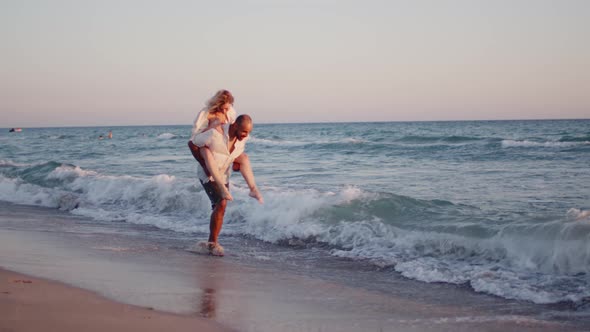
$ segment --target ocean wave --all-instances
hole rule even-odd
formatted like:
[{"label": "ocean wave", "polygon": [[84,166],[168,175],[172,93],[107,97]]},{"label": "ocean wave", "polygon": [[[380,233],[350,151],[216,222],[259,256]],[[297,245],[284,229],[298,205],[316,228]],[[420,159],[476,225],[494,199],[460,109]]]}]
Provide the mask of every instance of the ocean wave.
[{"label": "ocean wave", "polygon": [[19,167],[28,166],[32,164],[18,163],[14,162],[10,160],[1,160],[0,158],[0,167],[4,166],[5,167]]},{"label": "ocean wave", "polygon": [[310,143],[294,141],[290,141],[278,139],[269,139],[253,137],[250,137],[248,141],[250,143],[258,144],[262,145],[281,146],[301,146],[309,144]]},{"label": "ocean wave", "polygon": [[528,148],[533,147],[556,148],[561,148],[572,147],[582,145],[586,145],[590,144],[590,141],[551,141],[539,142],[527,140],[502,140],[501,144],[503,148],[527,147]]},{"label": "ocean wave", "polygon": [[[104,175],[91,170],[85,170],[77,166],[50,161],[45,163],[26,166],[0,172],[0,200],[22,204],[28,204],[62,208],[66,205],[72,207],[78,207],[84,210],[88,216],[110,220],[121,219],[126,219],[126,212],[133,212],[139,220],[143,214],[152,216],[177,210],[183,217],[200,209],[206,211],[208,207],[206,195],[200,200],[194,197],[194,186],[184,181],[178,181],[176,177],[164,174],[146,178],[127,176]],[[111,219],[106,212],[112,212]]]},{"label": "ocean wave", "polygon": [[561,142],[579,142],[587,144],[590,142],[590,135],[582,136],[573,136],[565,135],[567,136],[563,136],[558,140]]},{"label": "ocean wave", "polygon": [[157,136],[157,139],[162,139],[164,140],[169,139],[173,139],[178,138],[178,136],[174,134],[170,133],[162,133]]},{"label": "ocean wave", "polygon": [[407,137],[390,141],[386,140],[382,138],[373,140],[367,138],[357,137],[349,137],[308,141],[294,141],[278,139],[251,137],[249,141],[251,143],[272,147],[276,146],[281,147],[304,147],[310,149],[340,151],[339,149],[356,148],[361,146],[365,149],[370,149],[374,151],[385,150],[393,148],[405,148],[409,146],[420,148],[442,147],[447,146],[460,146],[485,141],[485,139],[453,136],[449,137],[424,137],[419,136],[415,137]]},{"label": "ocean wave", "polygon": [[41,137],[44,138],[54,140],[58,140],[67,139],[76,138],[76,136],[72,135],[65,135],[61,134],[63,135],[46,135]]},{"label": "ocean wave", "polygon": [[[509,298],[531,301],[537,303],[576,302],[590,296],[590,289],[582,275],[590,274],[590,227],[577,223],[554,223],[521,227],[506,227],[485,238],[481,233],[473,235],[414,228],[401,228],[373,212],[374,206],[367,210],[354,214],[349,213],[360,205],[368,205],[383,199],[382,194],[372,194],[349,188],[339,193],[322,193],[310,191],[300,196],[286,192],[274,194],[263,210],[245,206],[239,213],[247,222],[230,230],[238,234],[247,234],[268,242],[298,246],[306,246],[323,243],[333,248],[331,252],[335,256],[358,260],[367,260],[379,266],[392,266],[404,276],[426,282],[467,283],[475,290]],[[392,197],[398,202],[390,203],[389,209],[403,201],[401,210],[412,207],[453,208],[449,202],[439,201],[432,202],[400,197]],[[288,207],[279,203],[289,201]],[[326,212],[330,210],[330,217],[326,219]]]},{"label": "ocean wave", "polygon": [[355,144],[359,144],[366,143],[367,141],[363,139],[357,138],[350,137],[352,138],[347,138],[343,139],[343,143]]},{"label": "ocean wave", "polygon": [[[261,205],[249,198],[247,188],[233,184],[232,193],[237,203],[229,203],[223,234],[245,235],[276,244],[298,246],[319,246],[329,249],[334,256],[367,261],[380,266],[390,266],[406,277],[428,282],[441,282],[470,285],[474,290],[504,297],[543,303],[566,301],[577,302],[590,295],[586,276],[590,274],[590,223],[571,220],[586,216],[586,210],[570,209],[562,220],[540,223],[513,223],[497,226],[477,223],[481,229],[466,227],[459,222],[453,225],[448,220],[467,220],[478,208],[458,205],[445,200],[424,200],[388,193],[367,192],[355,187],[345,187],[330,193],[311,189],[262,188],[267,203]],[[123,221],[154,226],[179,232],[207,232],[210,209],[209,199],[196,182],[165,174],[149,177],[113,176],[67,164],[52,161],[39,164],[0,168],[0,200],[23,204],[38,205],[69,210],[76,214],[109,221]]]},{"label": "ocean wave", "polygon": [[17,179],[6,178],[6,177],[0,175],[0,200],[19,204],[43,206],[48,207],[58,207],[57,201],[53,198],[55,195],[55,190],[51,190],[34,185],[26,183]]},{"label": "ocean wave", "polygon": [[474,290],[512,299],[526,300],[536,303],[578,302],[590,296],[590,290],[585,277],[590,272],[588,264],[589,259],[588,229],[581,229],[586,234],[585,239],[572,240],[565,236],[556,236],[549,241],[523,234],[501,234],[485,239],[479,239],[442,233],[406,231],[374,223],[373,225],[357,225],[357,230],[347,230],[346,243],[355,243],[350,248],[336,249],[332,252],[335,256],[357,259],[369,260],[380,266],[392,266],[405,277],[426,282],[440,282],[470,285]]},{"label": "ocean wave", "polygon": [[[231,222],[226,232],[249,235],[268,242],[301,247],[318,245],[332,247],[331,253],[335,256],[368,261],[381,267],[390,266],[406,277],[426,282],[441,282],[459,284],[469,284],[474,290],[513,299],[527,300],[537,303],[578,302],[590,296],[590,289],[584,276],[590,274],[590,226],[583,223],[559,222],[537,224],[507,225],[494,231],[482,232],[462,232],[457,228],[448,227],[447,231],[439,231],[440,227],[416,226],[430,223],[424,219],[435,218],[438,210],[446,211],[463,208],[446,201],[426,201],[388,194],[367,193],[355,188],[347,188],[340,192],[326,193],[309,190],[304,193],[285,191],[274,192],[262,209],[253,205],[237,206],[233,212],[233,218],[244,222]],[[411,216],[415,217],[413,226],[386,220],[388,214],[377,212],[378,207],[383,207],[395,218],[411,221]]]},{"label": "ocean wave", "polygon": [[309,142],[303,141],[291,141],[279,139],[269,139],[263,138],[251,137],[248,142],[252,143],[270,146],[292,146],[296,147],[298,146],[319,147],[323,147],[327,146],[332,147],[339,147],[354,144],[352,145],[358,144],[369,143],[368,141],[363,139],[359,138],[348,137],[337,140],[325,140]]},{"label": "ocean wave", "polygon": [[464,136],[457,136],[453,135],[449,136],[423,136],[410,135],[402,137],[396,140],[397,142],[406,143],[420,144],[443,143],[467,143],[471,142],[484,140],[485,138],[478,137]]}]

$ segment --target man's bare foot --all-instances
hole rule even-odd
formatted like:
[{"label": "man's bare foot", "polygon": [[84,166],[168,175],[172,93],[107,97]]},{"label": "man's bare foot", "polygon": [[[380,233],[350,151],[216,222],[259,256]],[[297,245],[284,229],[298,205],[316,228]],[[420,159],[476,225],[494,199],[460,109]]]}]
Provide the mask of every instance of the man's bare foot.
[{"label": "man's bare foot", "polygon": [[264,204],[264,200],[261,194],[256,187],[252,189],[251,189],[249,193],[249,196],[256,199],[260,204]]},{"label": "man's bare foot", "polygon": [[219,243],[213,242],[208,242],[207,244],[209,252],[210,255],[217,256],[221,257],[224,256],[224,249]]}]

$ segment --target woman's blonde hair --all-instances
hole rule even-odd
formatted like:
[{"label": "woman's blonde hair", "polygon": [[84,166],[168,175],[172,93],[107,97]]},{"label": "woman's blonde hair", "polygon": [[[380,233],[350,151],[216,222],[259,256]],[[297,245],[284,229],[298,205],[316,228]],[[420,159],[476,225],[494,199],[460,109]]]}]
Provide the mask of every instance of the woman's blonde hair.
[{"label": "woman's blonde hair", "polygon": [[233,105],[234,101],[233,95],[227,90],[219,90],[212,98],[208,100],[206,108],[209,113],[215,113],[221,111],[221,107],[227,103]]}]

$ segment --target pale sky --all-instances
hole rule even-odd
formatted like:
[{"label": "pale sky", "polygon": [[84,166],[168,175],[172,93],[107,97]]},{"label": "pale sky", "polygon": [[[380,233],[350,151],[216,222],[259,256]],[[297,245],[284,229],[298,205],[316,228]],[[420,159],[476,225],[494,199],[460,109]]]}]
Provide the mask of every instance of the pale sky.
[{"label": "pale sky", "polygon": [[511,0],[353,1],[309,0],[209,1],[13,0],[0,0],[0,127],[89,126],[190,124],[207,99],[222,87],[233,92],[237,113],[249,113],[257,123],[504,119],[590,118],[590,0]]}]

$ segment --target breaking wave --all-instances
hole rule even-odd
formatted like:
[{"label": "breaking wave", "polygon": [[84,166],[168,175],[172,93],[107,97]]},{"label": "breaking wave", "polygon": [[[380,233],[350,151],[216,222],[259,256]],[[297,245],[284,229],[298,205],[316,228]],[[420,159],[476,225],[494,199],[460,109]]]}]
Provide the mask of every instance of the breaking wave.
[{"label": "breaking wave", "polygon": [[[248,198],[246,187],[232,186],[233,197],[240,204],[229,204],[224,232],[228,234],[245,235],[280,245],[327,248],[333,256],[368,261],[380,266],[390,266],[406,277],[427,282],[440,282],[469,285],[476,291],[539,303],[552,303],[564,301],[579,303],[590,296],[590,223],[584,221],[588,219],[588,211],[575,208],[565,212],[562,219],[539,223],[515,220],[510,223],[482,222],[477,207],[459,205],[443,200],[424,200],[388,193],[367,192],[354,187],[345,187],[333,192],[323,192],[312,189],[265,188],[266,203],[262,206]],[[207,232],[210,207],[208,198],[196,182],[165,174],[150,177],[114,176],[54,161],[36,164],[20,164],[9,161],[0,161],[0,200],[16,203],[51,207],[102,220],[146,224],[179,232]]]}]

